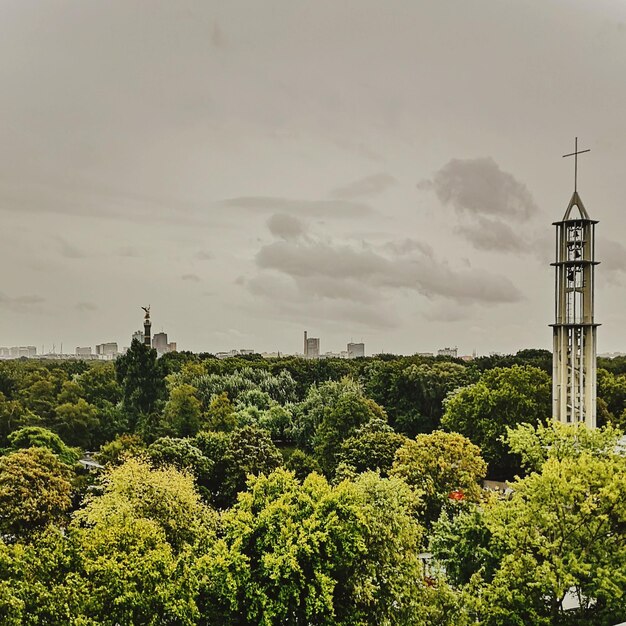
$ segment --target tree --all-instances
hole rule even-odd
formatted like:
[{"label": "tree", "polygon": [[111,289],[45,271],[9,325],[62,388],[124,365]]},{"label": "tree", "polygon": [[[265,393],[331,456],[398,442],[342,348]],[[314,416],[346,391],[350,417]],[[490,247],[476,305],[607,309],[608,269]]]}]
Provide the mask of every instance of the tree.
[{"label": "tree", "polygon": [[455,492],[462,494],[463,501],[475,502],[479,500],[482,492],[479,482],[486,474],[486,464],[480,454],[480,449],[463,436],[455,433],[445,433],[441,431],[436,431],[428,435],[419,435],[413,440],[409,440],[398,450],[390,475],[402,478],[422,495],[425,507],[424,519],[427,524],[432,524],[450,501],[450,493]]},{"label": "tree", "polygon": [[62,526],[66,523],[71,504],[70,469],[48,449],[41,447],[34,447],[13,452],[6,456],[0,458],[0,535],[13,538],[26,537],[50,524],[56,524]]},{"label": "tree", "polygon": [[[540,473],[535,472],[512,483],[513,493],[509,500],[496,502],[486,510],[486,527],[503,545],[506,553],[492,581],[482,590],[481,623],[490,626],[505,624],[532,624],[556,626],[611,625],[626,619],[624,592],[626,588],[626,457],[616,454],[599,455],[587,450],[560,457],[550,453],[542,465]],[[573,593],[580,603],[580,609],[567,612],[563,602],[567,593]]]},{"label": "tree", "polygon": [[257,476],[261,474],[268,475],[282,464],[283,460],[282,456],[272,441],[267,432],[253,426],[246,426],[235,430],[229,437],[228,444],[223,459],[224,473],[222,477],[222,490],[221,504],[231,504],[235,500],[237,493],[245,489],[247,477],[251,475]]},{"label": "tree", "polygon": [[100,423],[97,408],[86,402],[83,398],[79,398],[75,403],[67,403],[57,406],[55,411],[56,415],[54,422],[54,428],[68,444],[83,448],[88,450],[94,442],[94,433],[98,430]]},{"label": "tree", "polygon": [[285,463],[285,467],[292,472],[298,480],[303,481],[307,476],[313,472],[321,473],[322,471],[319,465],[313,456],[306,453],[299,449],[295,449]]},{"label": "tree", "polygon": [[128,351],[115,361],[116,378],[122,389],[122,398],[126,411],[134,417],[135,425],[141,414],[148,415],[154,410],[157,402],[162,396],[165,390],[163,373],[157,358],[157,351],[134,338]]},{"label": "tree", "polygon": [[489,475],[495,478],[506,479],[511,478],[519,469],[519,460],[512,455],[503,440],[507,428],[523,423],[535,425],[548,419],[551,413],[551,380],[545,372],[530,366],[521,367],[516,365],[510,368],[498,368],[485,372],[477,383],[460,389],[449,396],[445,403],[445,411],[442,421],[442,427],[447,430],[457,432],[467,437],[480,448],[482,455],[489,465]]},{"label": "tree", "polygon": [[11,450],[24,449],[34,447],[46,448],[52,452],[64,463],[70,466],[74,466],[81,456],[78,451],[66,445],[60,437],[55,433],[45,428],[36,426],[28,426],[15,431],[9,435],[8,440]]},{"label": "tree", "polygon": [[194,484],[194,477],[189,473],[180,471],[172,467],[154,468],[144,460],[137,458],[129,458],[122,465],[109,467],[101,480],[103,494],[87,496],[86,506],[75,514],[76,524],[84,528],[105,527],[118,519],[122,525],[129,518],[147,520],[156,524],[164,533],[165,538],[176,553],[204,538],[215,527],[215,514],[202,502]]},{"label": "tree", "polygon": [[0,444],[5,444],[7,440],[8,435],[12,432],[26,426],[34,426],[42,423],[42,419],[27,409],[17,400],[7,400],[5,396],[0,391]]},{"label": "tree", "polygon": [[112,441],[102,446],[95,456],[99,463],[111,465],[121,465],[128,457],[135,456],[141,456],[145,451],[145,445],[142,439],[137,435],[122,434]]},{"label": "tree", "polygon": [[358,429],[353,436],[349,437],[342,443],[338,458],[339,464],[343,464],[352,471],[359,473],[371,470],[377,471],[384,477],[388,475],[392,467],[397,451],[407,440],[403,435],[394,432],[388,424],[380,419],[376,419],[369,422]]},{"label": "tree", "polygon": [[201,401],[196,397],[196,389],[190,385],[183,384],[172,388],[169,399],[165,405],[163,418],[166,429],[178,436],[183,437],[194,436],[200,429],[202,425]]},{"label": "tree", "polygon": [[491,581],[504,553],[504,549],[494,538],[485,521],[485,515],[483,506],[468,502],[452,515],[446,510],[433,525],[429,543],[429,548],[438,567],[443,568],[449,581],[457,588],[468,585],[475,574],[480,574],[482,580]]},{"label": "tree", "polygon": [[237,421],[234,408],[230,401],[227,393],[224,392],[212,398],[206,415],[206,421],[208,428],[216,431],[229,432],[233,430],[237,425]]},{"label": "tree", "polygon": [[100,407],[106,403],[108,404],[115,405],[122,400],[122,390],[116,378],[115,364],[112,362],[97,362],[91,364],[86,371],[76,378],[76,382],[80,385],[81,391],[81,397],[91,404]]},{"label": "tree", "polygon": [[356,483],[345,481],[333,488],[321,475],[311,474],[302,484],[289,472],[280,469],[269,476],[251,479],[247,491],[241,494],[236,505],[223,517],[223,535],[210,554],[199,562],[202,584],[200,591],[201,609],[206,623],[271,625],[275,624],[306,625],[311,624],[396,626],[454,623],[454,615],[448,621],[441,615],[434,615],[437,604],[432,597],[425,601],[431,590],[424,584],[419,554],[422,529],[411,514],[417,502],[414,493],[399,479],[383,479],[372,473],[362,475]]}]

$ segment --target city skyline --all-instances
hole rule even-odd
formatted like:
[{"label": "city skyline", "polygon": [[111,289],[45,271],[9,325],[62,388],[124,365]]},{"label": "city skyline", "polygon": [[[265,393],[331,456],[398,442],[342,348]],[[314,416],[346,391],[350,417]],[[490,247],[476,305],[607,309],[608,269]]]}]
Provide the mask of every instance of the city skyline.
[{"label": "city skyline", "polygon": [[251,347],[260,352],[300,352],[304,327],[331,348],[364,338],[369,354],[383,351],[409,354],[458,344],[460,354],[551,347],[554,233],[550,224],[562,216],[573,188],[572,165],[561,158],[577,134],[593,152],[581,163],[578,186],[590,212],[598,219],[596,313],[602,324],[598,352],[626,352],[623,332],[626,224],[622,217],[621,165],[626,157],[626,82],[626,5],[617,1],[496,3],[487,1],[430,3],[316,2],[315,11],[280,0],[254,5],[182,2],[152,6],[131,0],[103,4],[73,3],[47,8],[9,1],[0,8],[0,62],[3,153],[0,157],[0,266],[5,267],[0,285],[1,345],[85,345],[117,340],[121,348],[138,325],[137,307],[144,301],[154,305],[156,330],[166,329],[181,350],[214,351]]}]

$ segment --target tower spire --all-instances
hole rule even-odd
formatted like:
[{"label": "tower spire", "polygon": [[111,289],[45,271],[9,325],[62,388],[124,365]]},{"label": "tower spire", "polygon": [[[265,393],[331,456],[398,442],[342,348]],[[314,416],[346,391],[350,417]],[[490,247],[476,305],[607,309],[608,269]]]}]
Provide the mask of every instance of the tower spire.
[{"label": "tower spire", "polygon": [[574,156],[574,192],[562,220],[554,223],[557,229],[555,271],[555,322],[552,326],[554,343],[553,356],[553,419],[565,423],[584,423],[592,429],[596,426],[596,324],[594,318],[595,267],[598,263],[595,259],[595,221],[590,218],[577,192],[577,156],[590,150],[578,150],[578,142],[576,137],[574,152],[563,156]]}]

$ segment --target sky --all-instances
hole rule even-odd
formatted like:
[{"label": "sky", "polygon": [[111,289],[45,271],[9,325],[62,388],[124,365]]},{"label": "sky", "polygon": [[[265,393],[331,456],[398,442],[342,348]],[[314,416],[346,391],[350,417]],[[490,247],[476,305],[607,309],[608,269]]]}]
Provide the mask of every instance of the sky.
[{"label": "sky", "polygon": [[626,3],[621,0],[302,0],[106,0],[2,0],[0,12],[0,345],[64,346],[64,352],[110,340],[126,346],[144,318],[140,306],[151,305],[154,332],[165,330],[180,349],[212,352],[234,348],[288,352],[302,351],[302,331],[321,338],[321,352],[343,350],[348,341],[365,341],[367,354],[383,351],[410,354],[458,345],[460,354],[516,351],[526,347],[551,348],[554,288],[554,221],[562,217],[573,191],[573,162],[561,156],[573,150],[575,135],[590,153],[580,156],[578,189],[591,218],[598,219],[596,316],[599,352],[625,351],[626,224],[622,191],[626,158]]}]

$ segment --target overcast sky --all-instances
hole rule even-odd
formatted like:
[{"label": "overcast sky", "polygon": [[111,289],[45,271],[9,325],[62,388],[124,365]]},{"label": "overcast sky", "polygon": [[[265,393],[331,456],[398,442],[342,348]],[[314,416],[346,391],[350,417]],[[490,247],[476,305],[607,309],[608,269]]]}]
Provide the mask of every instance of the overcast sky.
[{"label": "overcast sky", "polygon": [[411,353],[458,345],[461,353],[515,350],[526,347],[551,347],[554,237],[552,222],[562,217],[573,190],[573,162],[560,156],[573,150],[574,135],[592,152],[580,158],[579,190],[590,216],[598,220],[596,313],[600,351],[625,351],[626,222],[623,195],[626,160],[626,2],[599,0],[312,0],[175,0],[1,0],[0,17],[0,345],[63,343],[66,351],[108,340],[125,345],[142,322],[141,305],[152,304],[153,330],[165,330],[181,349],[216,351],[234,348],[294,352],[302,349],[302,330],[321,337],[321,351],[344,349],[349,340],[365,340],[366,350]]}]

